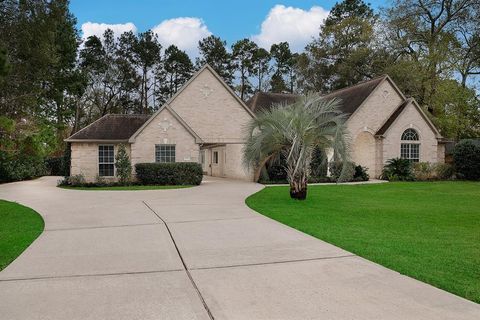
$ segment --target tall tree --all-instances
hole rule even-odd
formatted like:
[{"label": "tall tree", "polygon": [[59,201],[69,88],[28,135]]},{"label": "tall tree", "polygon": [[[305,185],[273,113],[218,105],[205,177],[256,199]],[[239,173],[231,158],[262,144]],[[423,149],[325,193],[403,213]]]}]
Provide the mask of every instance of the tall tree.
[{"label": "tall tree", "polygon": [[396,0],[386,12],[394,40],[401,53],[418,62],[425,70],[420,94],[417,98],[421,104],[427,105],[434,114],[440,106],[434,106],[435,97],[440,79],[452,71],[450,55],[454,52],[456,44],[463,42],[458,37],[460,27],[472,18],[472,11],[478,4],[478,0],[427,1],[419,0]]},{"label": "tall tree", "polygon": [[156,74],[158,85],[156,96],[157,101],[161,104],[165,103],[170,98],[178,91],[183,84],[189,80],[193,72],[193,64],[186,52],[181,50],[174,45],[170,45],[165,51],[161,67],[157,69]]},{"label": "tall tree", "polygon": [[148,31],[141,33],[136,37],[126,37],[129,41],[128,46],[131,51],[129,56],[133,65],[140,70],[140,80],[139,96],[142,112],[146,114],[151,110],[150,104],[154,103],[153,94],[154,76],[154,70],[161,64],[161,46],[156,35],[150,29]]},{"label": "tall tree", "polygon": [[258,48],[255,52],[253,57],[254,73],[255,73],[254,77],[257,80],[256,91],[261,91],[265,90],[265,84],[264,79],[267,77],[270,70],[270,65],[271,57],[269,52],[263,48]]},{"label": "tall tree", "polygon": [[76,28],[76,20],[68,9],[69,1],[65,0],[43,1],[37,0],[21,1],[7,0],[0,2],[0,39],[9,54],[9,62],[11,66],[11,71],[3,82],[0,88],[0,109],[2,113],[17,118],[24,116],[36,116],[60,126],[73,115],[70,97],[76,90],[79,77],[76,68],[76,59],[78,40],[78,32]]},{"label": "tall tree", "polygon": [[361,0],[347,0],[335,4],[320,30],[319,37],[313,41],[306,47],[306,51],[299,59],[298,65],[299,69],[301,86],[306,90],[329,91],[351,85],[373,76],[375,72],[371,69],[375,66],[373,62],[375,52],[374,47],[375,36],[374,31],[377,18],[370,6]]},{"label": "tall tree", "polygon": [[231,86],[234,78],[232,62],[231,61],[231,56],[228,52],[226,48],[226,41],[224,41],[220,38],[213,35],[205,38],[200,41],[198,46],[200,55],[196,60],[196,65],[197,69],[202,67],[204,64],[208,63],[224,80],[227,84]]},{"label": "tall tree", "polygon": [[255,63],[254,59],[258,50],[257,44],[252,41],[248,39],[243,39],[238,41],[232,45],[232,62],[235,69],[239,74],[240,78],[240,85],[239,87],[240,97],[242,100],[246,100],[248,94],[250,94],[253,92],[251,82],[250,84],[249,77],[255,73]]},{"label": "tall tree", "polygon": [[270,54],[273,59],[274,63],[274,76],[272,76],[272,87],[276,85],[275,91],[279,92],[281,81],[281,77],[286,85],[287,92],[293,93],[295,88],[296,78],[295,66],[299,55],[291,52],[288,42],[280,42],[282,43],[272,45],[270,50]]},{"label": "tall tree", "polygon": [[2,46],[0,44],[0,82],[2,78],[6,76],[9,70],[9,65],[8,60],[7,53],[6,49]]}]

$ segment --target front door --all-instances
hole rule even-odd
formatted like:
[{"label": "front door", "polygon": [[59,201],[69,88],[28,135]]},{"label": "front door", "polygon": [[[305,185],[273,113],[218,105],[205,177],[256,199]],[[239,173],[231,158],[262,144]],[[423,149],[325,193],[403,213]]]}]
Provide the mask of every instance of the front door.
[{"label": "front door", "polygon": [[224,175],[225,155],[225,147],[216,147],[211,150],[211,172],[212,176],[221,177],[225,176]]}]

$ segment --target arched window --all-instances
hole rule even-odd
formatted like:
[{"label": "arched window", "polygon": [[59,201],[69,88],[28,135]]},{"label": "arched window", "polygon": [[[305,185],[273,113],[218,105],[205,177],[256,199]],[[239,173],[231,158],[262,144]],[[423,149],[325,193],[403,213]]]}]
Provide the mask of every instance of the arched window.
[{"label": "arched window", "polygon": [[401,137],[402,142],[401,145],[401,151],[400,149],[401,158],[407,159],[412,162],[419,162],[420,158],[420,145],[418,132],[416,130],[409,128],[404,131]]},{"label": "arched window", "polygon": [[417,131],[413,129],[409,128],[403,132],[401,140],[404,141],[418,141],[419,139],[419,137]]}]

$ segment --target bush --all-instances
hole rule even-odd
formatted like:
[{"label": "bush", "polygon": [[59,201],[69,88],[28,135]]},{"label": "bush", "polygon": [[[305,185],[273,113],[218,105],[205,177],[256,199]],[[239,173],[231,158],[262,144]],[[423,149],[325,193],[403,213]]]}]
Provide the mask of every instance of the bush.
[{"label": "bush", "polygon": [[201,166],[199,163],[187,162],[180,162],[178,163],[140,163],[135,165],[136,175],[137,179],[144,185],[198,185],[201,183],[203,176],[203,171]]},{"label": "bush", "polygon": [[0,182],[4,182],[19,181],[39,177],[47,174],[47,170],[44,159],[38,156],[25,156],[18,154],[9,154],[3,151],[0,151]]},{"label": "bush", "polygon": [[437,163],[435,167],[435,171],[437,179],[444,180],[449,180],[453,178],[455,174],[454,169],[455,168],[451,165],[446,163]]},{"label": "bush", "polygon": [[387,161],[387,163],[384,167],[382,173],[382,179],[393,181],[410,181],[414,179],[412,171],[412,165],[410,161],[406,159],[398,158],[394,158]]},{"label": "bush", "polygon": [[318,147],[315,147],[312,153],[312,155],[310,163],[310,177],[314,179],[324,177],[328,176],[327,175],[328,167],[328,163],[327,156],[325,152],[325,151]]},{"label": "bush", "polygon": [[412,172],[415,180],[420,181],[427,181],[436,179],[436,175],[435,166],[433,165],[429,162],[417,162],[419,163],[414,163],[412,167]]},{"label": "bush", "polygon": [[[343,164],[343,162],[339,161],[329,162],[329,168],[331,177],[333,181],[338,181],[340,178],[342,174]],[[355,172],[355,164],[352,162],[348,162],[345,168],[344,176],[342,180],[345,181],[353,181],[354,176]]]},{"label": "bush", "polygon": [[353,180],[356,181],[368,181],[369,179],[368,168],[364,167],[360,165],[356,165],[354,169],[354,173]]},{"label": "bush", "polygon": [[120,178],[119,179],[120,184],[125,184],[130,182],[131,178],[132,168],[131,164],[130,159],[126,150],[126,146],[124,144],[120,144],[118,148],[117,154],[115,158],[116,175]]},{"label": "bush", "polygon": [[474,144],[473,140],[461,140],[455,147],[453,152],[454,164],[456,172],[459,178],[471,180],[480,180],[480,147]]},{"label": "bush", "polygon": [[66,176],[67,174],[65,167],[65,158],[63,157],[56,157],[52,158],[49,158],[45,160],[45,164],[47,168],[48,174],[54,176]]},{"label": "bush", "polygon": [[78,187],[85,186],[86,184],[85,178],[83,174],[77,174],[79,175],[67,176],[63,178],[64,179],[58,181],[57,186],[71,186]]}]

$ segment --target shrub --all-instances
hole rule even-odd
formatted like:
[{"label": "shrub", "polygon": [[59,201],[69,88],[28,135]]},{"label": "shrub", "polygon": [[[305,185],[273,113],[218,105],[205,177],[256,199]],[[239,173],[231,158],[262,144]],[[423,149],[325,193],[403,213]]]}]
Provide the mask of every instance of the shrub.
[{"label": "shrub", "polygon": [[398,158],[394,158],[387,161],[387,163],[384,167],[382,173],[382,179],[393,181],[408,181],[414,179],[412,172],[412,165],[410,161],[406,159]]},{"label": "shrub", "polygon": [[317,178],[326,177],[327,175],[328,167],[328,163],[327,156],[325,152],[325,151],[318,147],[315,147],[312,153],[312,155],[310,163],[310,177],[313,178]]},{"label": "shrub", "polygon": [[76,175],[65,177],[62,182],[59,183],[59,185],[76,187],[80,187],[84,185],[85,185],[85,176],[82,174],[76,174]]},{"label": "shrub", "polygon": [[419,163],[414,163],[412,167],[412,172],[415,180],[422,181],[435,180],[436,176],[435,166],[433,165],[429,162],[417,162]]},{"label": "shrub", "polygon": [[63,156],[61,157],[55,157],[46,159],[45,162],[47,169],[49,175],[58,176],[66,176],[65,164],[65,160]]},{"label": "shrub", "polygon": [[119,180],[120,184],[124,184],[128,183],[131,179],[132,167],[130,160],[130,159],[126,150],[126,146],[124,144],[120,144],[118,148],[117,154],[115,158],[116,174],[119,178]]},{"label": "shrub", "polygon": [[44,159],[38,156],[26,156],[18,154],[10,154],[0,150],[0,182],[4,182],[17,181],[23,180],[30,179],[42,176],[47,174],[47,170]]},{"label": "shrub", "polygon": [[135,165],[136,175],[137,179],[144,185],[198,185],[201,183],[203,176],[203,171],[201,166],[199,163],[187,162],[180,162],[178,163],[140,163]]},{"label": "shrub", "polygon": [[[339,161],[334,161],[329,163],[329,168],[331,177],[333,181],[338,181],[340,178],[342,174],[343,164],[343,162]],[[355,164],[352,162],[348,162],[345,168],[344,176],[342,180],[345,181],[353,181],[354,176],[355,172]]]},{"label": "shrub", "polygon": [[360,165],[356,165],[354,169],[354,173],[353,180],[356,181],[368,181],[369,179],[368,168],[364,167]]},{"label": "shrub", "polygon": [[454,167],[450,164],[444,163],[437,163],[435,167],[435,171],[437,179],[444,180],[449,180],[453,178],[455,173],[454,171]]},{"label": "shrub", "polygon": [[476,180],[480,179],[480,147],[474,144],[473,140],[461,140],[455,147],[453,152],[454,164],[456,172],[459,178],[471,180]]}]

